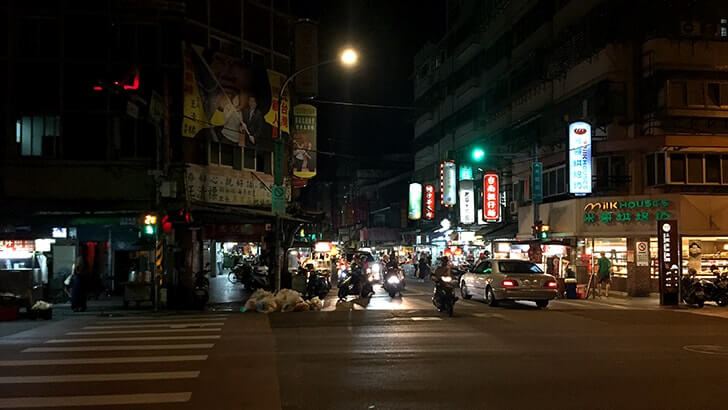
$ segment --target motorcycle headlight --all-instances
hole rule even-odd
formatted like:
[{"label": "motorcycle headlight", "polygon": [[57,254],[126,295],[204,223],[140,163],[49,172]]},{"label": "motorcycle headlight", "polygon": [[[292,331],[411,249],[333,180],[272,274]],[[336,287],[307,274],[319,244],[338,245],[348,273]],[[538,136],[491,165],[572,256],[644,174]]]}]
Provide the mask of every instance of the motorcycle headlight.
[{"label": "motorcycle headlight", "polygon": [[443,282],[448,283],[452,281],[452,278],[448,276],[443,276],[441,279]]},{"label": "motorcycle headlight", "polygon": [[399,284],[400,282],[399,278],[395,276],[390,276],[387,280],[388,283],[391,284]]},{"label": "motorcycle headlight", "polygon": [[379,264],[373,264],[373,265],[371,269],[373,273],[378,274],[380,272],[381,268]]},{"label": "motorcycle headlight", "polygon": [[369,283],[370,282],[374,281],[374,277],[370,275],[368,278]]},{"label": "motorcycle headlight", "polygon": [[372,272],[372,268],[367,268],[366,271],[367,274],[371,274]]}]

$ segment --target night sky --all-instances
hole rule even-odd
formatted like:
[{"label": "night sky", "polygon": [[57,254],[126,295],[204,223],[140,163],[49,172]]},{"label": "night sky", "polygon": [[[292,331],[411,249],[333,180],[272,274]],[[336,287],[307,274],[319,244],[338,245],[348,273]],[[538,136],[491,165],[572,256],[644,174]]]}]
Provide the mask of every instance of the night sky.
[{"label": "night sky", "polygon": [[[319,21],[319,59],[332,58],[343,46],[350,45],[360,51],[360,63],[355,70],[349,71],[336,66],[323,67],[319,72],[319,99],[383,105],[413,106],[412,77],[414,55],[426,41],[437,41],[445,32],[445,1],[394,1],[330,0],[323,1],[297,0],[292,3],[298,17],[309,17]],[[316,104],[319,108],[319,129],[318,138],[319,150],[364,157],[380,156],[386,153],[411,153],[412,127],[417,112],[411,110],[346,107],[328,104]],[[319,155],[319,173],[322,178],[331,177],[337,167],[329,158]],[[352,163],[350,158],[337,158]]]}]

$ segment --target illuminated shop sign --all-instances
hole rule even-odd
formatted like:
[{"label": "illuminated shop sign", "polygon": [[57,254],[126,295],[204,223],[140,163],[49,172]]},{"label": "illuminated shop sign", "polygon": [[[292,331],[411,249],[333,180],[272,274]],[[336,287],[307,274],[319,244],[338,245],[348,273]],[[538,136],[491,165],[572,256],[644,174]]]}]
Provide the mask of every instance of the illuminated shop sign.
[{"label": "illuminated shop sign", "polygon": [[408,218],[411,220],[418,220],[421,218],[422,200],[422,185],[418,183],[411,183],[409,186],[409,197]]},{"label": "illuminated shop sign", "polygon": [[677,295],[679,289],[680,273],[680,268],[681,264],[680,259],[681,254],[678,228],[675,220],[663,221],[657,224],[658,248],[659,274],[660,296],[660,303],[664,305],[672,305],[677,304],[678,300]]},{"label": "illuminated shop sign", "polygon": [[580,195],[588,194],[592,192],[592,134],[591,125],[585,122],[574,122],[569,125],[569,177],[570,193]]},{"label": "illuminated shop sign", "polygon": [[435,188],[433,185],[429,184],[424,186],[424,219],[429,220],[433,220],[435,216]]},{"label": "illuminated shop sign", "polygon": [[499,184],[499,178],[496,172],[486,172],[483,179],[484,219],[488,222],[498,221],[500,219]]},{"label": "illuminated shop sign", "polygon": [[456,198],[457,193],[456,188],[457,171],[455,162],[450,161],[441,162],[440,171],[441,197],[441,204],[446,207],[453,207],[456,203],[457,199]]},{"label": "illuminated shop sign", "polygon": [[475,213],[474,190],[474,185],[472,180],[460,181],[460,189],[459,193],[460,199],[460,221],[464,224],[471,224],[475,223]]},{"label": "illuminated shop sign", "polygon": [[472,180],[473,178],[473,170],[472,166],[468,165],[460,165],[459,172],[459,180],[463,181],[464,180]]},{"label": "illuminated shop sign", "polygon": [[612,201],[590,202],[586,203],[583,210],[583,222],[589,224],[631,223],[636,222],[643,223],[667,220],[671,218],[671,214],[667,209],[670,205],[670,201],[663,199],[656,199],[654,200],[647,199],[643,200],[626,200]]}]

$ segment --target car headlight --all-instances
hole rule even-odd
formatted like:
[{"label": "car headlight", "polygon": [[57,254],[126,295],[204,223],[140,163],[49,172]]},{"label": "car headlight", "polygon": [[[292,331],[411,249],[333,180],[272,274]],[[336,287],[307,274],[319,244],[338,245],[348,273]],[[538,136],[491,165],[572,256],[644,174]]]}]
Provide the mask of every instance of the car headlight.
[{"label": "car headlight", "polygon": [[388,283],[391,284],[399,284],[400,282],[399,278],[395,276],[390,276],[387,280]]},{"label": "car headlight", "polygon": [[373,265],[371,269],[373,273],[378,274],[380,272],[381,268],[379,264],[373,264]]},{"label": "car headlight", "polygon": [[448,276],[444,276],[440,278],[444,282],[448,283],[452,281],[452,278]]}]

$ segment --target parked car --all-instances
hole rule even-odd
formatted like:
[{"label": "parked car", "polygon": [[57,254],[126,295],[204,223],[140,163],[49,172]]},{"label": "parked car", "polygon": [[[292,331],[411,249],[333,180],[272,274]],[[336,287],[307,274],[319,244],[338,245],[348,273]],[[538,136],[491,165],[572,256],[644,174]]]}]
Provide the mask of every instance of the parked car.
[{"label": "parked car", "polygon": [[524,260],[502,259],[495,259],[482,262],[469,272],[462,276],[459,283],[462,297],[467,300],[473,297],[483,299],[491,306],[497,306],[502,300],[527,300],[534,301],[538,307],[546,307],[551,299],[555,298],[557,294],[557,283],[554,277],[545,273],[535,264]]}]

